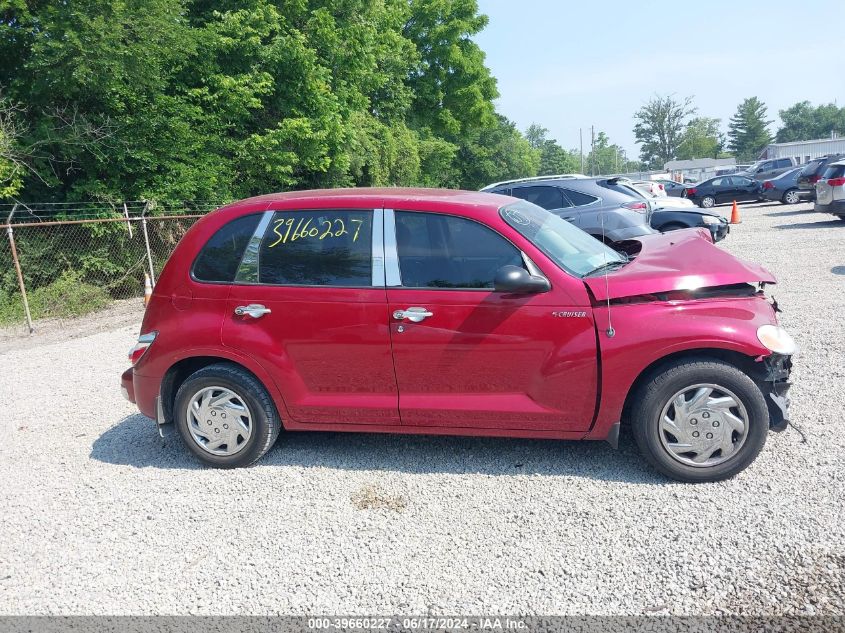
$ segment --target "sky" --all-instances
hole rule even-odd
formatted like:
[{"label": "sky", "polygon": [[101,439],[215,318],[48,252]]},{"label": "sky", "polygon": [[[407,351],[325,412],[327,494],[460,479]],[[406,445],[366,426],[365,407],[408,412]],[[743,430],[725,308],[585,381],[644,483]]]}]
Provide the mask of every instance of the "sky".
[{"label": "sky", "polygon": [[693,96],[698,115],[722,119],[723,132],[739,104],[745,97],[758,96],[767,106],[773,134],[780,123],[777,112],[805,99],[817,104],[834,102],[845,107],[845,76],[836,27],[824,28],[829,18],[839,25],[842,16],[828,0],[727,2],[723,0],[662,2],[533,0],[478,0],[480,11],[489,17],[488,27],[474,38],[486,54],[486,63],[499,83],[498,111],[516,123],[523,132],[533,121],[542,125],[567,149],[579,147],[579,128],[583,128],[585,153],[589,147],[590,126],[607,133],[611,142],[621,145],[632,159],[640,153],[633,134],[634,113],[653,95]]}]

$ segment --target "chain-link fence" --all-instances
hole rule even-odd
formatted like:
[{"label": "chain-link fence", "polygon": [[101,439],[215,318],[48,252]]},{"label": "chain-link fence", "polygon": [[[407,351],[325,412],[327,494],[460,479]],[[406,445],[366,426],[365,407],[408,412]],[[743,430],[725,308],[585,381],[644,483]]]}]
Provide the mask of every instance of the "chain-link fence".
[{"label": "chain-link fence", "polygon": [[43,327],[62,327],[70,320],[93,315],[108,316],[110,312],[142,314],[146,275],[153,284],[180,238],[197,219],[221,204],[212,202],[169,204],[146,202],[124,202],[112,204],[95,203],[51,204],[0,204],[0,226],[4,233],[0,242],[0,339],[28,333]]}]

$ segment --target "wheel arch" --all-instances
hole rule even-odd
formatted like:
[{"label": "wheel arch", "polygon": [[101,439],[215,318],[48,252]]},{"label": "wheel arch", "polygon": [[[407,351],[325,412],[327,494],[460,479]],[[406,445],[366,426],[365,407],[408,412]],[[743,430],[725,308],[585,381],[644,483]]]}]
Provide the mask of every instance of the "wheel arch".
[{"label": "wheel arch", "polygon": [[164,374],[161,381],[159,392],[165,423],[172,423],[174,419],[174,407],[176,395],[180,387],[190,375],[206,367],[216,364],[227,364],[246,372],[262,385],[269,394],[277,409],[282,427],[287,416],[281,397],[270,378],[261,367],[247,361],[226,356],[207,353],[193,355],[182,358],[171,365]]},{"label": "wheel arch", "polygon": [[718,360],[736,366],[748,375],[756,380],[762,369],[760,363],[756,362],[754,357],[732,349],[720,348],[695,348],[677,351],[667,354],[656,359],[643,368],[631,384],[626,395],[622,409],[621,422],[623,426],[630,425],[630,412],[633,401],[641,387],[662,370],[668,364],[686,360]]}]

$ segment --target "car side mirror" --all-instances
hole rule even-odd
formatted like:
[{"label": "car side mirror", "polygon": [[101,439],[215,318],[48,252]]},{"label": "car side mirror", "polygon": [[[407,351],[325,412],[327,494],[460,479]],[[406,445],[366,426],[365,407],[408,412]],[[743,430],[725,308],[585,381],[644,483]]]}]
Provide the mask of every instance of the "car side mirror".
[{"label": "car side mirror", "polygon": [[544,277],[529,274],[528,271],[521,267],[510,265],[506,265],[497,270],[494,280],[494,291],[513,294],[527,294],[548,292],[550,289],[549,281]]}]

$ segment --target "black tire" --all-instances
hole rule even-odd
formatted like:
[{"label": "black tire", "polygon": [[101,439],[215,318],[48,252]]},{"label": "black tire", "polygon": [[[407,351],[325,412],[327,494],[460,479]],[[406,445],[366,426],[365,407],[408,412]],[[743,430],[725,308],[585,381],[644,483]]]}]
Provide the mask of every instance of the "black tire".
[{"label": "black tire", "polygon": [[786,191],[783,195],[781,201],[784,204],[796,204],[800,202],[800,196],[797,188],[793,188]]},{"label": "black tire", "polygon": [[[281,422],[272,399],[262,384],[251,374],[238,366],[227,363],[217,363],[196,371],[185,380],[177,392],[174,405],[174,416],[176,425],[187,448],[203,462],[209,465],[221,468],[232,468],[250,465],[259,459],[273,446],[281,431]],[[252,428],[250,436],[238,451],[231,455],[215,455],[202,448],[192,436],[189,427],[187,408],[192,397],[200,391],[211,386],[218,386],[232,391],[248,409]]]},{"label": "black tire", "polygon": [[[632,418],[632,428],[635,440],[646,460],[659,471],[670,478],[685,482],[712,482],[727,479],[738,473],[751,464],[764,446],[768,434],[769,420],[768,410],[762,392],[753,379],[736,367],[723,361],[703,357],[672,362],[661,367],[638,389],[631,408]],[[726,461],[710,466],[695,466],[682,463],[662,444],[661,437],[660,418],[670,399],[681,390],[702,383],[711,383],[730,390],[744,407],[748,417],[748,430],[743,444]]]},{"label": "black tire", "polygon": [[[712,208],[716,206],[716,201],[715,197],[711,196],[703,196],[698,204],[702,208]],[[705,201],[709,200],[712,202],[708,205]]]}]

